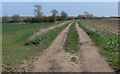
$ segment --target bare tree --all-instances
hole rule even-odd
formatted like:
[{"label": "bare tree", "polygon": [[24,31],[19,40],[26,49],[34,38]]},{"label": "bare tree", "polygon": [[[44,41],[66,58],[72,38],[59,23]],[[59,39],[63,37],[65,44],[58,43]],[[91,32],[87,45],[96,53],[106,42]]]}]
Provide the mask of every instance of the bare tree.
[{"label": "bare tree", "polygon": [[53,18],[54,16],[54,20],[55,22],[57,18],[55,17],[57,17],[59,12],[58,11],[54,9],[55,10],[50,11],[50,13],[52,13]]},{"label": "bare tree", "polygon": [[83,16],[82,15],[78,15],[77,19],[78,18],[79,19],[83,19]]},{"label": "bare tree", "polygon": [[89,17],[90,18],[94,18],[94,15],[93,14],[89,14],[88,18]]},{"label": "bare tree", "polygon": [[94,18],[94,16],[88,12],[84,12],[83,16],[84,16],[85,19]]},{"label": "bare tree", "polygon": [[66,12],[62,11],[60,15],[61,15],[62,20],[66,20],[68,18],[68,14]]},{"label": "bare tree", "polygon": [[89,13],[88,12],[84,12],[84,16],[86,20],[87,19],[90,17],[88,17]]},{"label": "bare tree", "polygon": [[42,7],[39,5],[35,5],[35,7],[34,12],[36,17],[42,17],[43,14],[41,10],[42,10]]}]

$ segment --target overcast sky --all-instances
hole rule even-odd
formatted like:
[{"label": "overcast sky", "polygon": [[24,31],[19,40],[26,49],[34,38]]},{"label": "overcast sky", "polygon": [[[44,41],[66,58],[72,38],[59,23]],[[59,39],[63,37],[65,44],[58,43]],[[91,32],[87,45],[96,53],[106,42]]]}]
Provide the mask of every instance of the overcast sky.
[{"label": "overcast sky", "polygon": [[15,14],[19,14],[21,16],[34,16],[34,7],[35,9],[34,5],[39,4],[37,5],[41,5],[43,14],[47,16],[51,15],[50,11],[54,9],[58,10],[60,13],[63,9],[63,11],[67,12],[69,16],[79,16],[77,15],[82,14],[86,11],[96,16],[118,16],[118,3],[116,2],[3,2],[2,5],[2,14],[3,16],[8,15],[6,16],[11,16]]}]

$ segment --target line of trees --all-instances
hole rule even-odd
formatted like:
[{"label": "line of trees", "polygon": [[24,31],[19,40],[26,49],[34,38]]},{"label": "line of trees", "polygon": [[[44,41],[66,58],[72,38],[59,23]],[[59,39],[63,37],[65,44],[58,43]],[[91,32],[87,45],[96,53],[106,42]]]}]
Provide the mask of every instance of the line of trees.
[{"label": "line of trees", "polygon": [[51,16],[44,16],[42,11],[42,7],[39,5],[35,5],[35,7],[34,11],[35,17],[31,18],[32,19],[28,18],[23,21],[26,22],[35,23],[48,22],[54,22],[63,20],[67,20],[68,18],[68,14],[65,12],[63,10],[60,14],[60,16],[58,15],[59,13],[58,11],[54,9],[51,11],[50,10]]},{"label": "line of trees", "polygon": [[16,14],[11,17],[6,16],[8,15],[2,17],[2,23],[35,23],[50,22],[54,22],[67,20],[80,19],[103,19],[106,17],[96,17],[88,12],[85,12],[81,15],[76,16],[78,17],[72,17],[68,16],[68,14],[64,11],[63,10],[60,14],[57,10],[54,9],[50,11],[51,15],[52,16],[44,16],[42,11],[42,7],[39,5],[35,5],[34,8],[35,6],[34,11],[34,15],[36,16],[32,17],[20,17],[19,14]]},{"label": "line of trees", "polygon": [[19,22],[23,20],[19,18],[21,17],[17,14],[13,15],[12,17],[8,17],[7,15],[2,17],[2,22],[4,23],[8,23]]},{"label": "line of trees", "polygon": [[82,15],[78,15],[78,17],[76,18],[81,19],[92,19],[96,17],[88,12],[84,12],[84,14]]},{"label": "line of trees", "polygon": [[2,20],[3,23],[13,23],[13,22],[17,23],[21,22],[30,23],[35,23],[48,22],[53,22],[65,20],[68,20],[71,18],[68,19],[68,14],[65,12],[63,11],[59,14],[61,15],[57,15],[60,13],[58,11],[54,9],[51,11],[50,10],[51,16],[44,16],[42,11],[42,7],[40,5],[36,5],[33,7],[35,7],[34,11],[34,15],[36,16],[32,17],[21,17],[17,14],[16,14],[11,17],[4,16]]},{"label": "line of trees", "polygon": [[63,10],[60,14],[57,10],[54,9],[50,11],[51,15],[52,16],[44,16],[42,11],[42,7],[40,5],[36,5],[33,7],[35,7],[34,11],[34,15],[36,16],[32,17],[20,17],[18,14],[14,15],[11,17],[4,16],[2,20],[3,23],[13,23],[13,22],[17,23],[21,22],[28,23],[35,23],[50,22],[54,22],[67,20],[80,19],[90,19],[95,17],[93,15],[88,13],[89,12],[84,12],[84,14],[83,15],[79,15],[76,17],[72,17],[68,16],[68,14],[64,11]]}]

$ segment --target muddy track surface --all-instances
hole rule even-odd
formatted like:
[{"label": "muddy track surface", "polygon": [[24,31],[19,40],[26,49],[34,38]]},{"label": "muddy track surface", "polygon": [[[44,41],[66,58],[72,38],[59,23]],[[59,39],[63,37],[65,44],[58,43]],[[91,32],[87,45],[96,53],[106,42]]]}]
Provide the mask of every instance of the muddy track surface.
[{"label": "muddy track surface", "polygon": [[113,70],[108,64],[105,60],[99,53],[99,49],[97,47],[92,41],[86,33],[85,31],[80,28],[77,22],[76,23],[76,27],[79,35],[80,41],[80,54],[81,66],[81,70],[84,72],[115,72]]},{"label": "muddy track surface", "polygon": [[62,26],[67,23],[71,21],[66,21],[68,22],[65,22],[58,24],[55,25],[44,29],[42,29],[38,32],[36,33],[27,40],[30,41],[34,40],[38,38],[45,33],[50,30],[54,29],[54,28]]},{"label": "muddy track surface", "polygon": [[71,25],[73,22],[69,24],[57,37],[53,42],[50,47],[43,52],[38,58],[39,59],[34,62],[34,66],[33,70],[30,71],[35,72],[80,72],[80,66],[76,63],[70,61],[70,58],[74,56],[75,56],[77,55],[73,55],[69,53],[65,52],[64,48],[64,44],[66,40],[67,36],[67,34]]}]

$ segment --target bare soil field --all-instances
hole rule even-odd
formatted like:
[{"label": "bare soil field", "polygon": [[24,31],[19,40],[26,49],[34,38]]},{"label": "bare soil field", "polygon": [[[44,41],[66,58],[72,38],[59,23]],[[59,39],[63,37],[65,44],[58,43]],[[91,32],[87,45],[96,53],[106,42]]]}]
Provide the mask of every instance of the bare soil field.
[{"label": "bare soil field", "polygon": [[81,22],[82,23],[87,26],[93,29],[94,31],[95,29],[93,28],[95,28],[103,32],[111,33],[118,34],[118,19],[90,19],[86,20],[80,20]]}]

